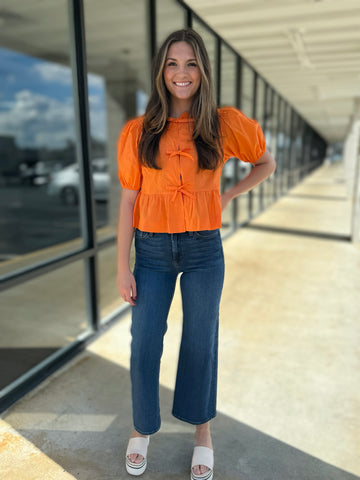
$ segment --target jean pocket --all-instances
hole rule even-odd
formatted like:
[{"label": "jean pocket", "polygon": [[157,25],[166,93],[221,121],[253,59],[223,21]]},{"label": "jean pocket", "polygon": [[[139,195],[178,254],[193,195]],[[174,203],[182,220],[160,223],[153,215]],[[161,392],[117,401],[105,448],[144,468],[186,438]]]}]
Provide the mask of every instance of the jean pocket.
[{"label": "jean pocket", "polygon": [[144,239],[149,238],[153,236],[153,232],[148,232],[142,231],[138,229],[136,229],[135,234],[136,237],[139,238]]},{"label": "jean pocket", "polygon": [[200,238],[206,239],[213,238],[219,235],[219,229],[214,229],[216,230],[209,230],[195,231],[194,233],[195,237]]}]

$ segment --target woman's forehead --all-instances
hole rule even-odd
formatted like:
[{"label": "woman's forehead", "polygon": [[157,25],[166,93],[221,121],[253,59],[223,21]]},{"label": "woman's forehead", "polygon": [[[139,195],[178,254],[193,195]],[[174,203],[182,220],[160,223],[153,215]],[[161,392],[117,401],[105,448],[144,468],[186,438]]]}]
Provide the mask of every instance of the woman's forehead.
[{"label": "woman's forehead", "polygon": [[193,49],[191,45],[184,41],[178,41],[180,42],[175,42],[172,44],[170,46],[167,53],[167,58],[172,58],[176,59],[178,57],[187,57],[195,59],[195,54]]}]

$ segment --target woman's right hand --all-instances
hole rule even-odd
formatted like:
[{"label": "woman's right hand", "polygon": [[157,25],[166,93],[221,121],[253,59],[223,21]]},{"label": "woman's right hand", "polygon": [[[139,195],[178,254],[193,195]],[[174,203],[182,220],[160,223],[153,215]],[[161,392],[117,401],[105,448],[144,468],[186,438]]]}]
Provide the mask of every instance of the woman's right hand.
[{"label": "woman's right hand", "polygon": [[117,278],[117,286],[120,294],[122,298],[134,307],[137,295],[136,288],[136,282],[134,277],[130,270],[124,271],[118,271]]}]

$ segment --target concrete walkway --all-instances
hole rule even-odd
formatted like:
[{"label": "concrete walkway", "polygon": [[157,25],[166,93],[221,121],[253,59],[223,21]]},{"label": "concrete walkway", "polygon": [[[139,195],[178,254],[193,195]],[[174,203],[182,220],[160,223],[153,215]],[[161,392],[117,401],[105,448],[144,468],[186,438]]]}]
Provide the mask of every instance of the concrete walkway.
[{"label": "concrete walkway", "polygon": [[[360,478],[360,400],[359,312],[360,308],[360,248],[343,239],[349,236],[350,212],[341,165],[326,165],[314,173],[246,227],[225,241],[226,277],[221,309],[219,367],[218,416],[211,422],[215,452],[215,480],[347,480]],[[0,480],[110,480],[132,478],[126,474],[123,460],[131,426],[129,367],[130,319],[129,314],[96,341],[82,354],[3,414],[0,423]],[[170,313],[161,372],[161,395],[162,429],[150,439],[149,464],[143,479],[189,479],[194,428],[175,419],[170,415],[181,329],[181,302],[178,289]]]}]

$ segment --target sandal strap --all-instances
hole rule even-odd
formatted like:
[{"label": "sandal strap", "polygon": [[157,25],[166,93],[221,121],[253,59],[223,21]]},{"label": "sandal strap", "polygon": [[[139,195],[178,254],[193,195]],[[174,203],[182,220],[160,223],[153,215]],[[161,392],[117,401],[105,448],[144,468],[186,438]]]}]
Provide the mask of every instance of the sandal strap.
[{"label": "sandal strap", "polygon": [[131,454],[139,454],[146,458],[148,445],[149,443],[149,436],[145,438],[143,437],[136,437],[130,438],[127,449],[126,453],[126,457],[127,456]]},{"label": "sandal strap", "polygon": [[191,468],[192,468],[197,465],[203,465],[209,468],[209,469],[213,469],[214,461],[214,454],[213,450],[207,447],[201,446],[195,446],[194,451],[192,459]]}]

